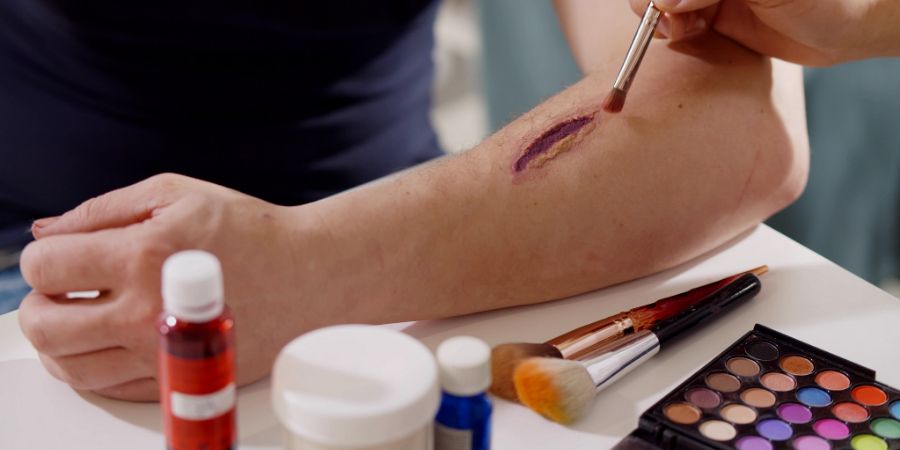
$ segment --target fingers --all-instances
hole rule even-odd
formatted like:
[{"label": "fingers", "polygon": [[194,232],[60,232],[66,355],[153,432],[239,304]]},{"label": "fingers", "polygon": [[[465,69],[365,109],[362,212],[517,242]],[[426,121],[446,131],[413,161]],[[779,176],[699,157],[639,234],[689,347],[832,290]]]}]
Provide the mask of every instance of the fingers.
[{"label": "fingers", "polygon": [[[654,4],[658,9],[670,13],[677,14],[700,10],[717,4],[722,0],[654,0]],[[643,6],[646,7],[646,1]]]},{"label": "fingers", "polygon": [[62,294],[67,292],[96,290],[107,291],[115,289],[125,277],[130,243],[134,241],[134,233],[124,229],[113,229],[90,233],[68,234],[48,237],[32,242],[23,250],[20,260],[22,276],[34,290],[46,294]]},{"label": "fingers", "polygon": [[799,63],[806,65],[826,65],[834,63],[827,55],[811,47],[802,44],[786,36],[772,28],[762,21],[753,10],[743,2],[725,2],[719,11],[716,24],[727,24],[716,28],[717,31],[730,38],[761,54]]},{"label": "fingers", "polygon": [[38,220],[33,224],[32,232],[37,239],[56,234],[96,231],[101,229],[122,227],[143,221],[151,217],[155,209],[164,206],[184,182],[185,178],[177,175],[163,174],[148,179],[133,185],[110,192],[86,201],[74,209],[60,216]]},{"label": "fingers", "polygon": [[55,357],[44,354],[39,354],[40,360],[51,375],[78,390],[94,390],[114,388],[128,383],[155,375],[155,364],[148,363],[138,359],[134,352],[120,347],[75,355]]},{"label": "fingers", "polygon": [[151,378],[143,378],[145,379],[136,380],[112,387],[94,390],[94,392],[102,396],[115,399],[137,402],[150,402],[159,400],[159,387],[157,381]]},{"label": "fingers", "polygon": [[73,355],[101,350],[121,345],[117,338],[114,327],[114,302],[107,298],[71,300],[56,300],[33,291],[26,296],[21,305],[18,316],[20,327],[25,336],[39,352],[52,356]]},{"label": "fingers", "polygon": [[[675,42],[696,36],[706,30],[715,14],[715,10],[719,0],[701,0],[691,2],[702,6],[692,9],[685,9],[683,13],[664,13],[660,19],[656,32],[656,36],[670,39]],[[630,0],[631,8],[639,15],[643,15],[648,4],[647,0]]]},{"label": "fingers", "polygon": [[[701,10],[718,4],[721,0],[654,0],[654,5],[659,9],[665,12],[673,14],[678,14]],[[649,3],[649,0],[630,0],[630,5],[633,11],[639,15],[643,15]]]}]

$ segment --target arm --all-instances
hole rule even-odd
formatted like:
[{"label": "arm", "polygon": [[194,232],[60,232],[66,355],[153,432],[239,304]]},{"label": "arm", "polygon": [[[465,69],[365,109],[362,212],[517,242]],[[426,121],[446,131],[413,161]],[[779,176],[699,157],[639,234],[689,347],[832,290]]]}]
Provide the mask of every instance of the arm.
[{"label": "arm", "polygon": [[[674,50],[656,42],[650,50],[623,113],[612,116],[597,112],[629,40],[635,21],[624,4],[586,2],[561,8],[577,56],[590,75],[460,156],[449,157],[309,205],[281,208],[214,185],[176,176],[161,176],[89,201],[63,216],[34,223],[37,240],[22,253],[23,273],[35,290],[23,302],[19,321],[50,372],[76,387],[120,398],[153,399],[157,390],[153,380],[156,337],[151,325],[159,309],[159,268],[167,255],[186,247],[209,249],[223,260],[227,298],[237,318],[238,381],[244,384],[266,375],[280,346],[310,328],[341,322],[377,323],[442,317],[557,299],[653,273],[697,256],[763,220],[798,197],[806,178],[807,156],[799,73],[795,68],[774,71],[769,61],[715,35]],[[66,302],[51,294],[99,288],[105,295],[92,301]],[[540,138],[557,141],[557,145],[533,145]]]},{"label": "arm", "polygon": [[[561,14],[579,61],[590,73],[585,79],[515,121],[461,157],[447,159],[297,210],[299,217],[316,217],[312,230],[297,232],[296,241],[312,255],[327,255],[306,272],[313,293],[345,304],[341,311],[353,311],[349,320],[385,322],[449,316],[565,297],[660,271],[705,252],[781,209],[798,196],[806,179],[807,153],[799,69],[784,67],[775,75],[770,61],[714,36],[676,50],[657,43],[648,53],[624,114],[615,116],[596,112],[633,32],[635,19],[628,17],[628,6],[594,2],[562,3]],[[593,118],[555,158],[517,173],[514,166],[531,142],[561,122],[587,116]],[[619,27],[601,28],[598,24],[623,23]]]}]

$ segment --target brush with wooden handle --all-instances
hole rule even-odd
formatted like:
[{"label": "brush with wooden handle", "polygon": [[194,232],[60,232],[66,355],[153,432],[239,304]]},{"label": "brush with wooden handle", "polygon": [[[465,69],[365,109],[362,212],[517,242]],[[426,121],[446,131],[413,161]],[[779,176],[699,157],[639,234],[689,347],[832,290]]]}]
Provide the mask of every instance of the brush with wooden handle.
[{"label": "brush with wooden handle", "polygon": [[761,276],[768,271],[768,266],[760,266],[749,271],[740,273],[694,289],[596,321],[563,334],[543,343],[513,343],[501,344],[492,348],[492,382],[490,393],[513,402],[518,400],[512,377],[515,367],[523,360],[533,357],[547,357],[577,360],[591,353],[597,348],[630,334],[651,328],[657,323],[673,316],[701,301],[746,273],[751,273]]}]

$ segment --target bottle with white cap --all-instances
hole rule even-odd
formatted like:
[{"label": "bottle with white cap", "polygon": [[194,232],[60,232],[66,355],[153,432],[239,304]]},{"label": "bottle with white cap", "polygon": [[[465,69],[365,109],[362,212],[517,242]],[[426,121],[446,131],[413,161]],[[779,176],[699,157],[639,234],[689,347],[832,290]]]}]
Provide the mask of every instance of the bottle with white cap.
[{"label": "bottle with white cap", "polygon": [[433,449],[432,422],[439,405],[438,368],[431,353],[422,343],[403,333],[382,327],[363,325],[341,325],[314,330],[294,340],[282,349],[274,365],[272,379],[272,401],[276,415],[284,427],[286,448],[292,450],[429,450]]},{"label": "bottle with white cap", "polygon": [[204,449],[215,450],[233,449],[235,445],[235,375],[233,331],[234,322],[224,302],[222,273],[219,261],[211,253],[192,250],[176,253],[167,259],[162,269],[163,312],[158,324],[160,336],[159,375],[160,394],[167,447],[172,450]]},{"label": "bottle with white cap", "polygon": [[441,406],[435,421],[435,450],[488,450],[490,446],[492,403],[485,392],[491,383],[490,358],[491,353],[490,348],[486,343],[474,337],[461,336],[448,339],[438,347],[437,358],[443,392]]}]

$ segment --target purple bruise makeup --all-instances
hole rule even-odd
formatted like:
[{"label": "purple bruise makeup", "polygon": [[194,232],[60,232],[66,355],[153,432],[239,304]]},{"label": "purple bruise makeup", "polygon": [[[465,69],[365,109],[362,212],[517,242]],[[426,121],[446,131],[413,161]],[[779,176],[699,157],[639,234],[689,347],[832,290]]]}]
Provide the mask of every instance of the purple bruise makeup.
[{"label": "purple bruise makeup", "polygon": [[753,330],[745,335],[643,414],[638,429],[616,446],[616,450],[638,449],[643,450],[727,450],[900,450],[900,391],[876,381],[874,371],[758,324]]},{"label": "purple bruise makeup", "polygon": [[567,144],[567,139],[575,135],[593,120],[593,115],[587,115],[574,118],[559,123],[544,133],[530,144],[516,161],[514,167],[515,172],[522,172],[533,162],[542,160],[546,156],[552,157],[566,149],[555,148]]}]

